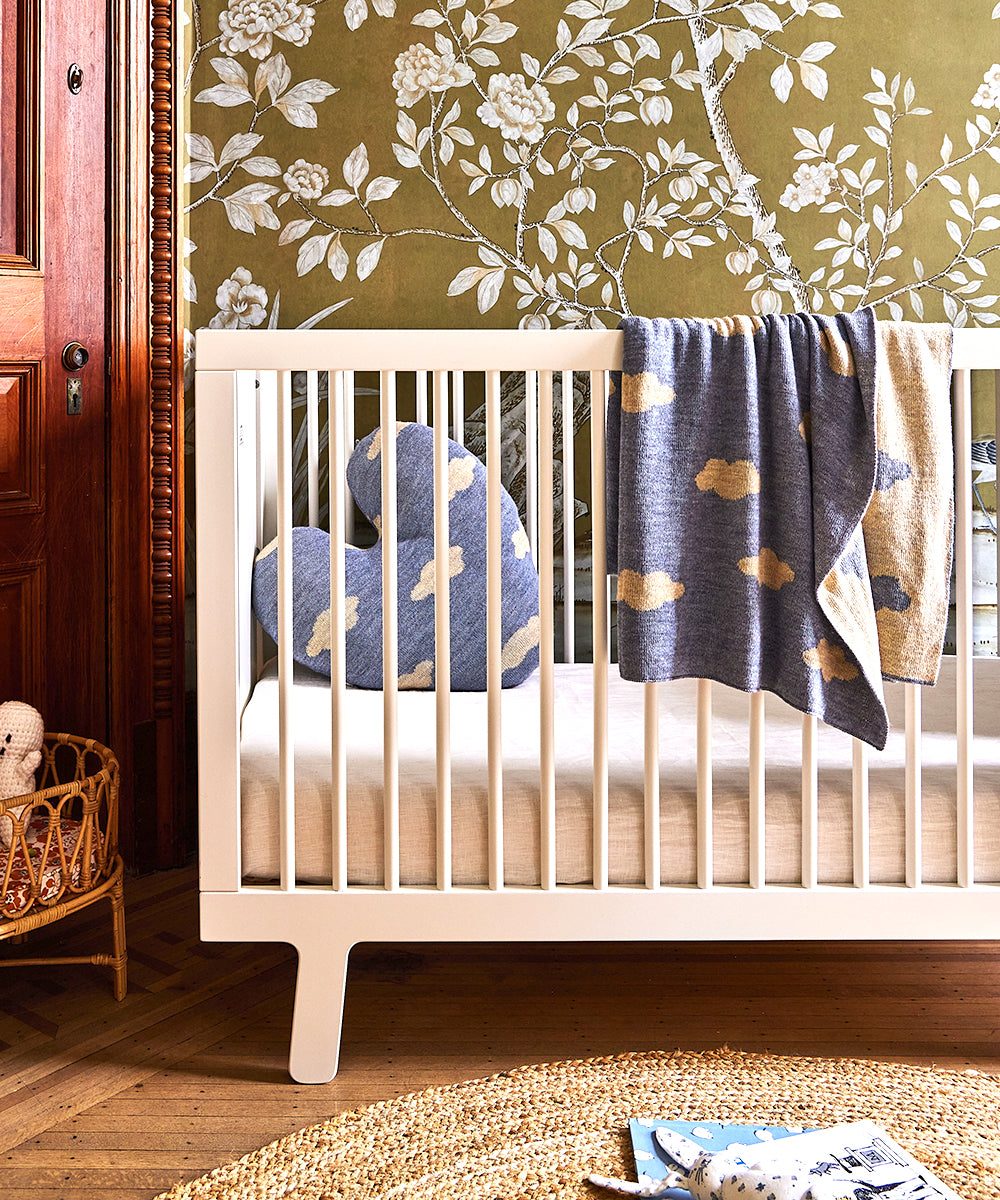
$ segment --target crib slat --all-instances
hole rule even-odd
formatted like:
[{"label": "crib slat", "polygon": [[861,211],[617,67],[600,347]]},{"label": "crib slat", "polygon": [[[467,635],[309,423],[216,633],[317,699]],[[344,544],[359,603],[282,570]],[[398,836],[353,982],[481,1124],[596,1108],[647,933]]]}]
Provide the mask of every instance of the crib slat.
[{"label": "crib slat", "polygon": [[864,888],[870,886],[870,782],[867,744],[855,737],[852,741],[852,825],[853,847],[853,878],[855,887]]},{"label": "crib slat", "polygon": [[644,766],[643,779],[644,801],[644,876],[646,889],[656,890],[660,887],[661,873],[660,846],[659,732],[659,718],[658,685],[654,681],[643,684],[644,718]]},{"label": "crib slat", "polygon": [[922,819],[921,784],[921,692],[917,684],[904,684],[905,725],[905,839],[906,885],[912,888],[919,887],[922,882]]},{"label": "crib slat", "polygon": [[[606,373],[593,371],[590,375],[591,425],[592,605],[593,669],[593,726],[594,886],[602,889],[608,887],[608,624],[606,565],[606,498],[604,486],[606,454]],[[658,883],[658,868],[653,875]],[[657,822],[656,846],[659,842]]]},{"label": "crib slat", "polygon": [[[342,373],[344,381],[344,435],[345,461],[353,449],[355,440],[355,402],[354,371],[347,370]],[[343,477],[344,508],[345,518],[344,522],[345,538],[349,544],[353,542],[354,534],[354,504],[345,473]]]},{"label": "crib slat", "polygon": [[749,796],[750,807],[749,814],[749,880],[751,888],[762,888],[765,883],[765,748],[764,693],[759,691],[751,694],[749,701],[750,739],[749,757],[750,763]]},{"label": "crib slat", "polygon": [[344,715],[346,711],[345,592],[345,502],[341,484],[345,468],[345,447],[342,435],[344,416],[344,372],[330,372],[328,376],[329,413],[328,418],[329,441],[328,446],[329,472],[328,476],[330,537],[330,651],[331,693],[331,787],[332,806],[331,837],[332,887],[338,891],[347,888],[347,808],[346,739],[344,735]]},{"label": "crib slat", "polygon": [[957,781],[958,885],[969,888],[974,883],[972,722],[973,718],[972,662],[973,644],[971,575],[972,571],[971,453],[971,370],[956,370],[953,374],[953,410],[955,457],[955,546]]},{"label": "crib slat", "polygon": [[308,371],[307,378],[306,448],[307,460],[308,524],[313,527],[319,525],[319,443],[318,388],[319,372]]},{"label": "crib slat", "polygon": [[562,486],[563,544],[563,646],[564,662],[572,664],[575,660],[575,476],[573,433],[574,417],[573,413],[574,403],[573,372],[563,371],[561,375],[562,427]]},{"label": "crib slat", "polygon": [[525,487],[526,499],[525,505],[526,531],[533,560],[537,568],[538,560],[538,435],[537,427],[538,379],[536,371],[527,371],[524,376],[525,394],[525,461],[526,483]]},{"label": "crib slat", "polygon": [[486,381],[487,513],[487,682],[489,813],[490,825],[489,848],[489,885],[492,890],[503,889],[503,794],[502,789],[501,664],[501,472],[500,449],[500,374],[496,371],[488,371]]},{"label": "crib slat", "polygon": [[[259,456],[257,466],[257,489],[256,517],[258,528],[257,549],[268,545],[278,537],[276,502],[277,490],[278,403],[278,385],[277,372],[272,370],[258,373],[255,377],[259,427]],[[265,635],[259,623],[256,628],[254,654],[255,669],[259,671],[264,666],[265,653],[270,653],[270,647],[265,647]]]},{"label": "crib slat", "polygon": [[712,686],[710,680],[698,679],[697,684],[697,844],[697,876],[699,888],[707,889],[713,887],[712,740]]},{"label": "crib slat", "polygon": [[448,423],[448,372],[435,370],[433,380],[434,497],[435,623],[436,776],[437,792],[437,885],[439,890],[450,891],[452,880],[451,748],[450,743],[450,549],[447,427]]},{"label": "crib slat", "polygon": [[554,671],[553,548],[554,526],[553,499],[553,376],[551,370],[539,373],[539,480],[540,676],[540,827],[541,832],[540,867],[543,888],[553,889],[556,885],[554,705]]},{"label": "crib slat", "polygon": [[279,739],[280,885],[284,892],[295,888],[294,767],[294,748],[291,703],[293,675],[292,538],[292,484],[293,480],[291,411],[292,401],[292,371],[278,371],[277,388],[278,418],[277,489],[278,561],[278,735]]},{"label": "crib slat", "polygon": [[[1000,370],[994,372],[995,411],[994,416],[994,436],[996,441],[1000,441]],[[1000,536],[996,536],[996,561],[998,587],[997,598],[997,654],[1000,655]],[[1000,501],[1000,479],[994,481],[996,499]],[[996,511],[1000,514],[1000,502],[994,502]]]},{"label": "crib slat", "polygon": [[802,887],[815,888],[818,883],[818,768],[817,745],[817,717],[806,713],[802,719],[802,758],[801,839],[802,843],[801,858]]},{"label": "crib slat", "polygon": [[381,521],[383,588],[383,705],[384,712],[383,765],[384,809],[384,885],[387,890],[399,890],[398,661],[397,523],[396,452],[396,373],[384,370],[380,375],[381,479],[382,490]]}]

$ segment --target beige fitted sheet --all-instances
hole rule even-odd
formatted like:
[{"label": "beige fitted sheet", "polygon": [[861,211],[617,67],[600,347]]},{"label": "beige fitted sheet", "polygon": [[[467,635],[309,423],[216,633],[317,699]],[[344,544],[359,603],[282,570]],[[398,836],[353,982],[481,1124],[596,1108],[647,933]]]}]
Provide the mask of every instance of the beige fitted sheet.
[{"label": "beige fitted sheet", "polygon": [[[557,878],[561,883],[586,883],[592,879],[593,799],[591,666],[557,664],[555,678]],[[298,668],[291,698],[295,753],[296,872],[299,882],[331,882],[330,681]],[[508,886],[538,885],[540,878],[539,755],[539,677],[537,672],[523,686],[502,692],[504,872]],[[695,681],[659,684],[661,883],[690,885],[696,881]],[[279,875],[278,688],[273,672],[266,673],[255,687],[241,721],[242,867],[247,879],[274,879]],[[643,686],[623,681],[612,664],[609,682],[609,878],[614,885],[643,883]],[[945,659],[937,687],[921,689],[924,734],[921,740],[923,875],[926,882],[955,882],[957,849],[954,659]],[[435,694],[405,692],[399,695],[400,880],[403,885],[431,885],[436,879]],[[715,883],[736,884],[748,882],[748,696],[720,685],[713,686],[713,858]],[[350,689],[345,714],[348,750],[348,877],[353,884],[381,884],[383,832],[382,693]],[[488,876],[486,694],[462,693],[451,696],[453,882],[458,885],[484,884]],[[801,715],[770,694],[766,698],[766,881],[793,884],[801,879]],[[869,753],[871,882],[896,884],[905,878],[903,686],[888,685],[891,731],[885,751]],[[1000,882],[1000,663],[976,661],[975,871],[978,882]],[[819,723],[819,876],[822,883],[848,883],[853,879],[851,739]]]}]

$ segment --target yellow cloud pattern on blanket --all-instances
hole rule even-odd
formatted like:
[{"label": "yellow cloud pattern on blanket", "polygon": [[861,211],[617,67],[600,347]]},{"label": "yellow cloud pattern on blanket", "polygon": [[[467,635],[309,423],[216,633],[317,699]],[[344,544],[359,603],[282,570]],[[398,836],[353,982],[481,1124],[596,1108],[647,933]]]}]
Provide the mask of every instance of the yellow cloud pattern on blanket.
[{"label": "yellow cloud pattern on blanket", "polygon": [[[380,426],[376,431],[373,439],[369,446],[367,453],[368,460],[372,461],[379,456],[382,444],[382,430]],[[396,430],[397,438],[400,431],[406,426],[407,422],[396,421]]]},{"label": "yellow cloud pattern on blanket", "polygon": [[433,682],[433,661],[425,660],[417,664],[413,671],[398,677],[398,689],[403,690],[413,690],[430,688]]},{"label": "yellow cloud pattern on blanket", "polygon": [[[424,565],[417,583],[411,592],[411,600],[419,601],[433,594],[435,589],[435,566],[436,560],[432,559]],[[448,578],[455,577],[464,570],[463,551],[461,546],[449,546]]]},{"label": "yellow cloud pattern on blanket", "polygon": [[798,427],[799,434],[808,445],[811,441],[811,412],[806,412],[803,417]]},{"label": "yellow cloud pattern on blanket", "polygon": [[[327,608],[316,617],[310,639],[306,647],[306,654],[310,657],[315,657],[322,653],[331,649],[331,609]],[[359,596],[347,596],[345,600],[345,630],[349,631],[357,625],[359,617],[358,612]]]},{"label": "yellow cloud pattern on blanket", "polygon": [[764,327],[764,322],[761,317],[753,315],[736,315],[726,317],[706,318],[705,323],[709,325],[713,331],[724,337],[741,336],[753,337],[758,331]]},{"label": "yellow cloud pattern on blanket", "polygon": [[619,573],[617,600],[638,611],[648,611],[659,608],[680,598],[684,593],[685,589],[683,584],[672,580],[667,572],[652,572],[645,575],[626,569]]},{"label": "yellow cloud pattern on blanket", "polygon": [[695,483],[701,491],[714,491],[723,498],[737,500],[751,494],[759,493],[761,484],[759,473],[755,465],[747,460],[738,460],[731,463],[722,459],[710,459],[696,477]]},{"label": "yellow cloud pattern on blanket", "polygon": [[804,652],[803,659],[807,665],[822,672],[824,681],[828,683],[835,679],[851,681],[858,677],[858,668],[847,660],[842,648],[833,644],[822,638],[817,646]]},{"label": "yellow cloud pattern on blanket", "polygon": [[519,665],[533,647],[539,644],[540,638],[540,619],[538,615],[533,615],[524,627],[518,630],[510,637],[501,650],[501,673]]},{"label": "yellow cloud pattern on blanket", "polygon": [[788,564],[780,560],[773,550],[763,547],[758,555],[745,557],[739,560],[738,566],[743,573],[756,579],[759,583],[777,591],[786,583],[791,582],[795,577],[794,571]]},{"label": "yellow cloud pattern on blanket", "polygon": [[450,459],[448,466],[448,498],[450,502],[457,493],[468,488],[473,482],[476,459],[471,455]]},{"label": "yellow cloud pattern on blanket", "polygon": [[623,373],[621,387],[621,407],[624,412],[635,413],[645,412],[655,407],[669,404],[675,399],[675,391],[668,385],[662,384],[655,373],[643,372],[632,375]]},{"label": "yellow cloud pattern on blanket", "polygon": [[514,548],[516,559],[522,559],[530,550],[530,542],[523,528],[519,525],[511,536],[511,541]]},{"label": "yellow cloud pattern on blanket", "polygon": [[821,345],[833,372],[842,376],[852,376],[856,375],[855,365],[849,344],[835,331],[828,327],[823,330],[820,336]]}]

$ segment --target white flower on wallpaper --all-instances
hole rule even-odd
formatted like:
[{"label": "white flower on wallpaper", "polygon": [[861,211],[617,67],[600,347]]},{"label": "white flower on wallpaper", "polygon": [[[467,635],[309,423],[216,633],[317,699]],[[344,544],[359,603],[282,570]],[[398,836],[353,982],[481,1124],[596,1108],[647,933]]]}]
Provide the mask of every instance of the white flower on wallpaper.
[{"label": "white flower on wallpaper", "polygon": [[227,11],[220,13],[219,24],[222,35],[220,46],[224,54],[234,56],[244,52],[259,60],[265,59],[271,53],[274,36],[300,47],[308,42],[315,19],[315,8],[296,3],[292,0],[229,0]]},{"label": "white flower on wallpaper", "polygon": [[251,271],[239,266],[232,276],[221,284],[216,293],[215,300],[218,311],[209,323],[209,327],[215,329],[240,329],[260,326],[266,320],[268,297],[265,288],[252,282]]},{"label": "white flower on wallpaper", "polygon": [[987,109],[1000,107],[1000,64],[993,64],[989,70],[984,74],[984,81],[971,100],[973,105]]},{"label": "white flower on wallpaper", "polygon": [[541,83],[527,84],[522,74],[505,75],[497,73],[488,79],[486,99],[475,111],[484,125],[500,129],[502,137],[511,141],[522,140],[530,144],[540,141],[544,134],[544,123],[555,117],[555,106],[550,99],[548,90]]},{"label": "white flower on wallpaper", "polygon": [[[827,0],[574,0],[553,10],[547,35],[528,45],[516,13],[529,0],[439,0],[407,21],[397,17],[394,0],[372,0],[373,12],[400,25],[399,51],[385,73],[386,136],[339,145],[334,105],[322,107],[323,126],[312,153],[290,161],[280,153],[283,123],[320,131],[320,105],[338,93],[334,81],[295,78],[295,50],[332,16],[294,0],[229,0],[219,19],[221,54],[202,64],[200,0],[193,0],[195,47],[189,77],[212,68],[219,81],[194,94],[194,112],[201,103],[232,111],[232,131],[221,150],[204,133],[189,132],[188,211],[221,204],[239,235],[274,237],[293,256],[297,278],[325,271],[331,297],[343,284],[361,288],[378,271],[387,244],[432,238],[455,265],[446,295],[474,294],[478,311],[486,315],[503,297],[522,313],[521,325],[612,326],[631,311],[630,294],[656,261],[676,257],[721,268],[748,294],[748,307],[762,314],[789,310],[835,311],[873,304],[883,316],[944,316],[956,325],[998,322],[998,297],[988,289],[990,259],[999,249],[1000,65],[983,63],[983,82],[969,99],[965,127],[940,132],[941,148],[933,162],[920,161],[910,134],[932,111],[917,101],[918,82],[872,64],[866,117],[851,127],[835,118],[814,132],[785,115],[792,96],[826,102],[836,66],[838,5]],[[770,85],[772,123],[783,122],[801,146],[783,179],[760,180],[744,166],[753,148],[737,144],[727,111],[733,81],[745,72]],[[678,115],[697,114],[712,136],[699,145],[671,131]],[[940,231],[922,260],[904,249],[917,222]],[[231,319],[227,298],[239,272],[202,290],[217,289],[215,321]],[[367,0],[347,0],[343,19],[357,31],[371,13]],[[408,225],[406,199],[440,218]]]},{"label": "white flower on wallpaper", "polygon": [[429,50],[423,43],[417,42],[396,57],[395,64],[396,69],[392,77],[392,86],[397,90],[397,104],[401,107],[411,107],[430,93],[443,92],[452,87],[458,87],[471,83],[476,76],[472,68],[457,60],[454,48],[450,43],[441,53]]}]

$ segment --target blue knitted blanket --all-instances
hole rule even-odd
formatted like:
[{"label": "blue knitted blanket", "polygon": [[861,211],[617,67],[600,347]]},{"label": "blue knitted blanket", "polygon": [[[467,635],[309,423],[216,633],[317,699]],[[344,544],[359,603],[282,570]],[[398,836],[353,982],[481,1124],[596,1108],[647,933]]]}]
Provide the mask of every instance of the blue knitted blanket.
[{"label": "blue knitted blanket", "polygon": [[624,371],[613,379],[608,418],[608,502],[609,570],[618,574],[618,663],[624,679],[642,681],[704,677],[747,691],[765,690],[880,749],[888,733],[882,678],[935,682],[948,611],[952,526],[952,461],[949,392],[952,334],[949,326],[876,322],[870,309],[851,314],[624,321]]}]

